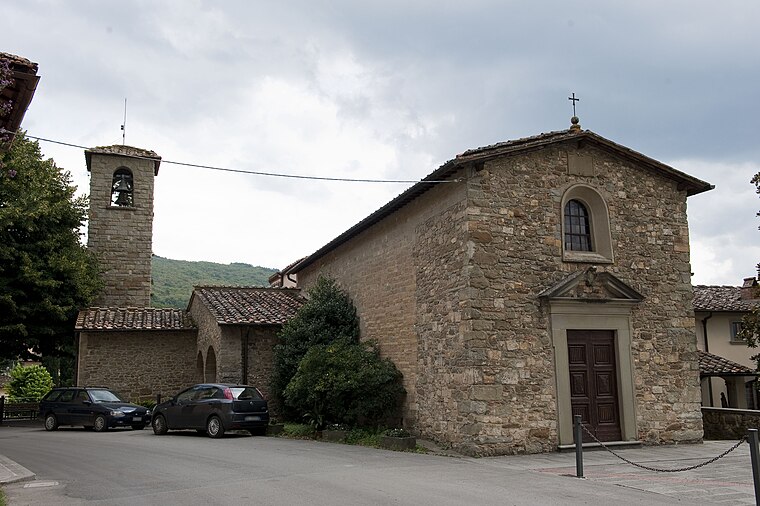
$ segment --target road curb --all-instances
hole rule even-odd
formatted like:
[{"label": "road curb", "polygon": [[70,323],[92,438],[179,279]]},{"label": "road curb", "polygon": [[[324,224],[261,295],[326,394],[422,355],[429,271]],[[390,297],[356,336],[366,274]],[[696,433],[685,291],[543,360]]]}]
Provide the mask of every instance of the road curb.
[{"label": "road curb", "polygon": [[2,455],[0,455],[0,485],[15,483],[34,480],[37,475],[24,467]]}]

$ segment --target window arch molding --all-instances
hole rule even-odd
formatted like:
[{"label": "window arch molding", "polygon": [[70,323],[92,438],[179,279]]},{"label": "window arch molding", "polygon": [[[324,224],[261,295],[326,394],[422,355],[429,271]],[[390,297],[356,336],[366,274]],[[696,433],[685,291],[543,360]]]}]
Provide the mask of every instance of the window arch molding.
[{"label": "window arch molding", "polygon": [[[563,261],[572,262],[601,263],[613,263],[614,259],[612,245],[608,208],[605,200],[597,190],[587,185],[581,184],[575,184],[566,189],[562,197],[560,209],[561,213],[562,241],[561,239]],[[590,232],[591,246],[590,251],[573,251],[565,248],[565,235],[571,231],[566,230],[565,215],[567,205],[572,199],[583,205],[588,213]]]}]

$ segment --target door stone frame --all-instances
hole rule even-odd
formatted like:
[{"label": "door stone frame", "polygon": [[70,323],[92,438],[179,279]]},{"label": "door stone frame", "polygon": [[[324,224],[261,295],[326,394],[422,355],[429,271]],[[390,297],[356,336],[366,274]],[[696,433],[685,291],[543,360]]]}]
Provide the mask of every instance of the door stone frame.
[{"label": "door stone frame", "polygon": [[569,378],[569,368],[567,334],[567,330],[613,330],[615,338],[615,347],[621,432],[624,441],[637,440],[635,395],[634,391],[634,371],[631,347],[631,311],[638,300],[604,300],[591,302],[583,299],[575,300],[570,299],[560,300],[549,300],[550,329],[554,351],[555,377],[557,393],[558,435],[560,445],[573,445],[573,425]]}]

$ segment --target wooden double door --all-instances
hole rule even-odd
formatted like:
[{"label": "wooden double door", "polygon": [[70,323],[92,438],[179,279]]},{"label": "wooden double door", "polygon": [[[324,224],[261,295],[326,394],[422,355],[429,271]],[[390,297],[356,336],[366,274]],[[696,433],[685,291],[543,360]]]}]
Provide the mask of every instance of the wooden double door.
[{"label": "wooden double door", "polygon": [[[614,331],[602,330],[568,330],[567,335],[572,415],[581,415],[583,424],[601,441],[618,441],[622,439],[620,423]],[[583,442],[593,442],[592,438],[584,431]]]}]

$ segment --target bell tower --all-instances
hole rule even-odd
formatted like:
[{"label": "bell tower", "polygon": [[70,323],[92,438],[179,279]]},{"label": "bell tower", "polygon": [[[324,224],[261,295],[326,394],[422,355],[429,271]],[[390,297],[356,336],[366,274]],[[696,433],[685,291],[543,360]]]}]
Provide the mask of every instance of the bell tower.
[{"label": "bell tower", "polygon": [[150,307],[154,178],[158,173],[161,157],[152,151],[121,145],[85,149],[87,169],[91,173],[90,186],[90,202],[88,232],[88,248],[97,256],[103,273],[104,287],[93,305],[101,307]]}]

